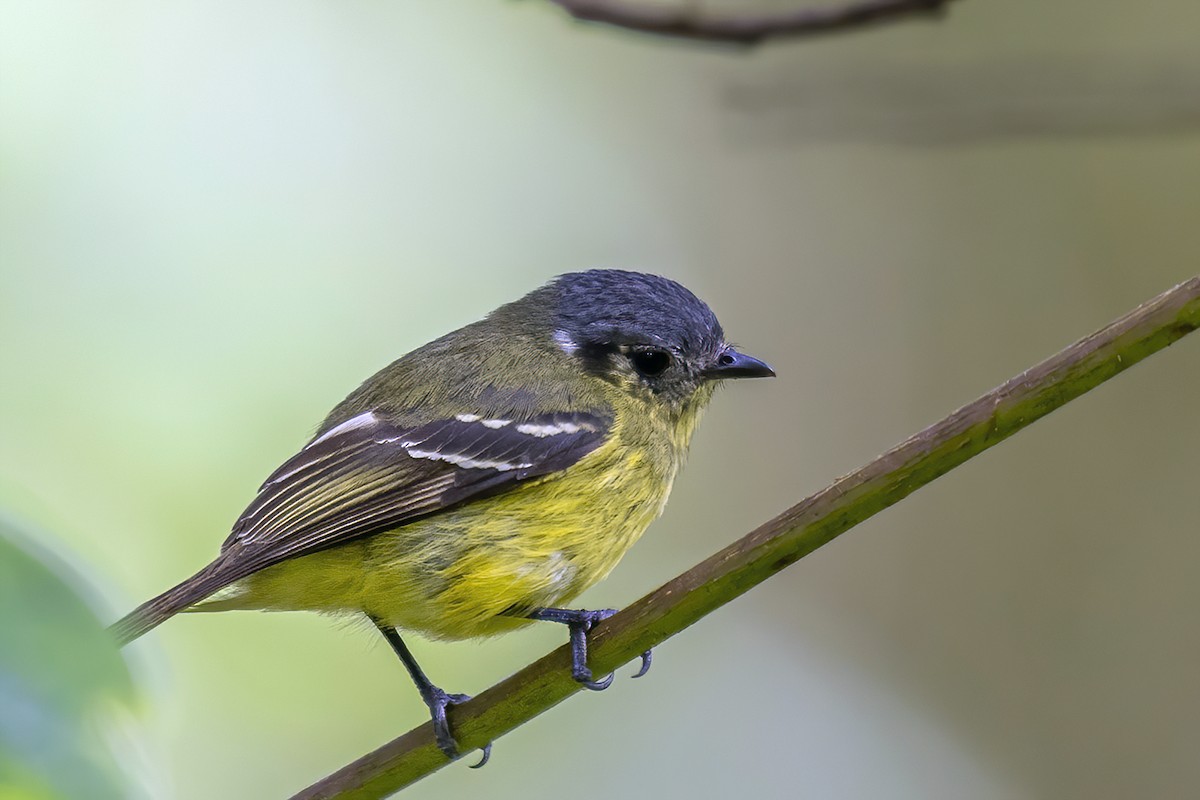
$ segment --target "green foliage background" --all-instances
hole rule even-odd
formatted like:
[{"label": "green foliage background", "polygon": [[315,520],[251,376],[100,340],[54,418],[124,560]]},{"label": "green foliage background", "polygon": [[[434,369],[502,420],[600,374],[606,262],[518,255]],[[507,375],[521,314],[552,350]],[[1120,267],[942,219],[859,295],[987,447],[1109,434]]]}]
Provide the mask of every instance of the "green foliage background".
[{"label": "green foliage background", "polygon": [[32,546],[11,521],[0,517],[0,676],[0,798],[7,800],[55,800],[86,797],[105,800],[129,797],[130,788],[116,765],[110,747],[120,718],[134,697],[128,670],[86,599],[77,593],[83,578],[63,566],[41,546]]}]

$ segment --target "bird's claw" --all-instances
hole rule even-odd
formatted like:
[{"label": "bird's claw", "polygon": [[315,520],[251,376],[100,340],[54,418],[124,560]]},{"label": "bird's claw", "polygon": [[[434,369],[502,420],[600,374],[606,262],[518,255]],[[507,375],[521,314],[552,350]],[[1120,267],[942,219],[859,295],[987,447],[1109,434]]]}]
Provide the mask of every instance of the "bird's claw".
[{"label": "bird's claw", "polygon": [[479,769],[486,765],[489,761],[493,745],[489,741],[482,749],[482,756],[478,762],[470,766],[471,769]]},{"label": "bird's claw", "polygon": [[[587,664],[587,633],[598,623],[617,613],[615,609],[583,610],[545,608],[536,610],[530,617],[534,619],[557,622],[567,625],[570,633],[570,639],[572,659],[572,677],[584,687],[594,691],[601,691],[608,688],[614,680],[613,673],[599,680],[594,680],[593,675]],[[642,662],[640,669],[633,677],[643,677],[650,669],[652,652],[648,650],[641,655]]]},{"label": "bird's claw", "polygon": [[[470,700],[471,696],[464,694],[450,694],[434,686],[432,696],[425,698],[430,711],[438,748],[451,760],[456,760],[460,755],[457,743],[451,731],[446,711],[449,707],[462,704]],[[474,770],[483,767],[490,758],[492,743],[488,742],[482,749],[483,754],[479,762],[471,766]]]},{"label": "bird's claw", "polygon": [[590,679],[591,674],[589,669],[587,678],[582,678],[579,676],[573,676],[583,687],[593,691],[602,691],[608,688],[612,683],[615,677],[615,673],[611,673],[604,678],[597,680]]},{"label": "bird's claw", "polygon": [[631,677],[636,678],[640,678],[647,674],[650,669],[652,661],[652,650],[647,650],[641,654],[641,665],[638,671]]}]

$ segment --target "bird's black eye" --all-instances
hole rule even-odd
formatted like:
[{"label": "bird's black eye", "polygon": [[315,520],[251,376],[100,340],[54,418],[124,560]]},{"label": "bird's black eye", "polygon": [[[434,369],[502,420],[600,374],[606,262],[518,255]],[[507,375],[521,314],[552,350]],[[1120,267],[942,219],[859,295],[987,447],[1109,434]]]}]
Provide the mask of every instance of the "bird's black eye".
[{"label": "bird's black eye", "polygon": [[628,356],[635,370],[644,377],[652,378],[663,374],[671,364],[671,357],[669,353],[660,349],[644,348],[631,351]]}]

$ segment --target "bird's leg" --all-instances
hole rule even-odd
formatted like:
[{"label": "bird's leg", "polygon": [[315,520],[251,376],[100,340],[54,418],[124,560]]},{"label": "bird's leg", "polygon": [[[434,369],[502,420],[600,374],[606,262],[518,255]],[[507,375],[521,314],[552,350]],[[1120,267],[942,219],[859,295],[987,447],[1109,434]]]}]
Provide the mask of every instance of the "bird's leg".
[{"label": "bird's leg", "polygon": [[[453,760],[459,757],[458,747],[451,731],[446,712],[448,707],[466,702],[471,697],[463,694],[450,694],[433,684],[424,673],[402,639],[397,629],[372,616],[371,620],[382,634],[406,668],[430,712],[438,746],[447,757]],[[483,749],[483,757],[471,768],[479,768],[486,764],[490,756],[492,744],[488,743]]]},{"label": "bird's leg", "polygon": [[[615,675],[611,674],[600,680],[593,680],[593,675],[587,663],[587,633],[599,622],[616,614],[616,609],[583,610],[548,608],[537,608],[527,614],[530,619],[555,622],[567,625],[569,629],[572,658],[572,677],[583,686],[594,691],[605,690],[612,682]],[[651,665],[652,651],[642,653],[642,666],[633,677],[641,677],[647,673]]]}]

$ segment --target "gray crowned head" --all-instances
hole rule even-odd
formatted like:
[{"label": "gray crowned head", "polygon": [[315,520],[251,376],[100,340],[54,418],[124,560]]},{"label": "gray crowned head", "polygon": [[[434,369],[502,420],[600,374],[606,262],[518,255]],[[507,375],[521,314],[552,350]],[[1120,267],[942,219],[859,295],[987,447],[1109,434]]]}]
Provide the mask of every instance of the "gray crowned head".
[{"label": "gray crowned head", "polygon": [[595,270],[561,275],[547,287],[556,294],[553,337],[560,348],[579,359],[586,371],[640,394],[650,394],[678,411],[695,401],[706,402],[716,381],[733,378],[768,377],[776,374],[766,363],[737,351],[725,341],[722,327],[710,307],[677,282],[654,275],[618,270]]}]

